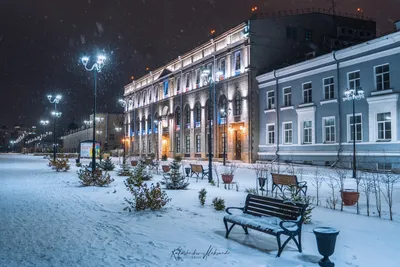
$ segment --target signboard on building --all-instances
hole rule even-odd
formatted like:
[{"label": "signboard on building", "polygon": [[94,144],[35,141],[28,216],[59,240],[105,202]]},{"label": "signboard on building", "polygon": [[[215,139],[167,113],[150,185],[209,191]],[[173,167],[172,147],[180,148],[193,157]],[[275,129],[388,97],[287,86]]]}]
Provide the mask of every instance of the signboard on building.
[{"label": "signboard on building", "polygon": [[[93,145],[92,141],[86,141],[80,143],[80,157],[83,158],[91,158],[92,156],[92,150]],[[96,142],[96,157],[99,157],[100,153],[100,143],[98,142]]]}]

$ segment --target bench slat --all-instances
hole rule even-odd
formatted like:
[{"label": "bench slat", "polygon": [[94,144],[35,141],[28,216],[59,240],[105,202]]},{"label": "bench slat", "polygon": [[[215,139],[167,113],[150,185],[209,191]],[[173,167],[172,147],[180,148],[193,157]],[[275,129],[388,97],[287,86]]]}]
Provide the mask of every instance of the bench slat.
[{"label": "bench slat", "polygon": [[301,211],[292,211],[273,206],[256,204],[254,203],[249,203],[249,206],[248,204],[247,209],[252,208],[256,208],[260,210],[261,211],[265,210],[273,212],[277,212],[275,213],[280,214],[287,215],[293,217],[297,217],[301,215]]},{"label": "bench slat", "polygon": [[248,203],[253,203],[268,206],[275,207],[295,212],[301,212],[301,207],[298,207],[289,203],[287,203],[287,204],[264,201],[256,199],[249,199]]},{"label": "bench slat", "polygon": [[274,183],[276,184],[285,185],[289,185],[297,186],[298,184],[297,176],[294,175],[278,174],[271,173],[272,178]]},{"label": "bench slat", "polygon": [[266,216],[277,217],[283,220],[294,220],[297,218],[287,215],[278,213],[268,210],[260,210],[256,208],[252,207],[250,207],[244,212],[255,216]]},{"label": "bench slat", "polygon": [[297,211],[301,212],[301,210],[304,206],[303,204],[297,203],[291,204],[293,203],[286,202],[286,204],[284,200],[272,198],[268,197],[268,198],[261,196],[251,195],[251,196],[247,198],[246,203],[249,201],[263,203],[270,203],[269,205],[275,206],[290,210]]}]

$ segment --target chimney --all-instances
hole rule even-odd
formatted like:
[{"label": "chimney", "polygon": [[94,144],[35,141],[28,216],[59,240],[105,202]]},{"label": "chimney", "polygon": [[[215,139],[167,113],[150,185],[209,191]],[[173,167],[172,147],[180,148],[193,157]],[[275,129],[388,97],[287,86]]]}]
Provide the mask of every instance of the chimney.
[{"label": "chimney", "polygon": [[396,31],[400,31],[400,20],[396,22],[395,23],[395,27]]}]

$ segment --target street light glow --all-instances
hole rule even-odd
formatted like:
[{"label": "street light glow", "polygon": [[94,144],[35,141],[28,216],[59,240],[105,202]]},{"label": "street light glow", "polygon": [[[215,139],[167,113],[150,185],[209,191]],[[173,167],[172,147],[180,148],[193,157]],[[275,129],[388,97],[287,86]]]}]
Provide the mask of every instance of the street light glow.
[{"label": "street light glow", "polygon": [[82,56],[81,60],[84,65],[88,65],[87,64],[89,60],[89,57],[85,57],[87,56],[83,57]]}]

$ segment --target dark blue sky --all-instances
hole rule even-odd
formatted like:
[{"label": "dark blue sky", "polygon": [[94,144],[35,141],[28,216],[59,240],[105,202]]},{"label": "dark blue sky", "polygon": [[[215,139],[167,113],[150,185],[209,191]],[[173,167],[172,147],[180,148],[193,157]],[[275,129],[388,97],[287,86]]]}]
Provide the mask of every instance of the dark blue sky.
[{"label": "dark blue sky", "polygon": [[[208,31],[214,27],[218,34],[245,20],[251,16],[251,6],[257,6],[259,11],[268,12],[306,8],[331,8],[332,0],[273,0],[267,1],[251,0],[56,0],[0,0],[0,125],[12,126],[20,123],[28,126],[37,125],[41,119],[50,118],[51,107],[45,96],[49,93],[56,92],[61,93],[64,97],[59,106],[63,114],[62,120],[65,126],[74,119],[79,125],[91,111],[93,86],[92,74],[84,71],[78,59],[83,55],[95,55],[102,50],[109,58],[99,82],[98,111],[121,111],[116,102],[123,92],[123,86],[129,82],[131,76],[139,77],[145,73],[146,67],[155,68],[202,43],[208,40]],[[357,8],[362,8],[365,16],[376,18],[378,35],[392,30],[394,21],[400,19],[400,0],[338,0],[336,8],[339,12],[357,13]]]}]

